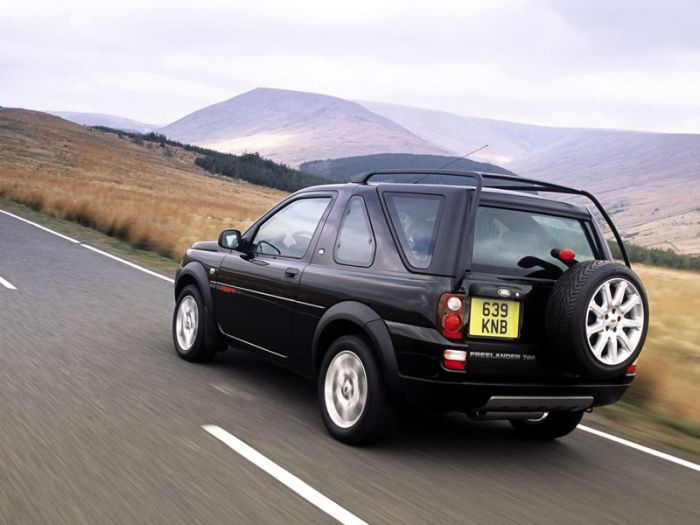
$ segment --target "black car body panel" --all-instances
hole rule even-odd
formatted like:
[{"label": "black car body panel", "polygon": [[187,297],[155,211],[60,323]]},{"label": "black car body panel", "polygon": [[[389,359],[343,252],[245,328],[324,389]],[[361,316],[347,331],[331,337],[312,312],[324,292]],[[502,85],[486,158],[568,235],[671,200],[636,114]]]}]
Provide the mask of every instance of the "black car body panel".
[{"label": "black car body panel", "polygon": [[[583,207],[509,189],[437,184],[368,183],[364,182],[307,188],[288,197],[260,218],[243,234],[238,248],[230,251],[213,243],[196,243],[187,253],[176,277],[176,296],[187,283],[196,283],[203,294],[208,322],[234,345],[254,350],[310,376],[316,376],[326,348],[343,334],[361,334],[370,342],[394,400],[451,410],[476,410],[487,405],[493,396],[509,396],[532,400],[533,409],[538,409],[536,397],[591,399],[579,408],[609,404],[618,400],[633,378],[623,374],[607,381],[585,381],[560,366],[546,350],[544,310],[554,279],[502,274],[472,268],[474,204],[576,219],[584,225],[596,259],[611,259],[610,251],[589,211]],[[445,338],[436,325],[440,298],[445,293],[464,293],[467,313],[471,298],[503,297],[505,293],[520,304],[520,331],[516,339],[489,339],[465,335],[458,340]],[[388,204],[387,195],[437,195],[441,202],[430,262],[419,267],[410,260]],[[279,253],[261,253],[253,248],[258,230],[280,211],[298,200],[316,198],[329,200],[315,230],[301,236],[309,241],[303,255],[283,256],[277,244],[266,243]],[[338,262],[338,234],[353,198],[360,198],[371,228],[371,259],[357,264]],[[442,355],[447,348],[467,351],[467,371],[457,372],[442,367]],[[528,409],[527,401],[515,409]]]}]

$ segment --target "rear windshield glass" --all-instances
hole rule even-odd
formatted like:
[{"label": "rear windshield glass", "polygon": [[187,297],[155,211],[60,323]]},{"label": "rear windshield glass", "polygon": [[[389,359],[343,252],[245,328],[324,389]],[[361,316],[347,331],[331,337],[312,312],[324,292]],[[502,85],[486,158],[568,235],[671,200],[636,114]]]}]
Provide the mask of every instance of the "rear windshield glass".
[{"label": "rear windshield glass", "polygon": [[430,265],[434,249],[441,210],[444,197],[439,195],[404,193],[386,193],[385,198],[391,219],[397,232],[401,246],[406,257],[411,265],[417,268],[426,268]]},{"label": "rear windshield glass", "polygon": [[570,249],[576,251],[576,260],[581,261],[595,259],[594,250],[585,222],[579,219],[525,211],[488,207],[480,207],[477,212],[473,262],[474,270],[507,274],[512,275],[556,279],[568,267],[550,253],[556,249]]}]

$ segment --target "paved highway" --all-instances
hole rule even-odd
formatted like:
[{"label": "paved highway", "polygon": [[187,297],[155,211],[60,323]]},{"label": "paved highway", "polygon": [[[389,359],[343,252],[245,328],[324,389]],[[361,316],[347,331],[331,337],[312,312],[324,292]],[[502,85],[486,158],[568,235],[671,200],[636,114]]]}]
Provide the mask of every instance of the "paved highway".
[{"label": "paved highway", "polygon": [[[504,423],[475,424],[461,416],[419,417],[403,421],[390,440],[372,448],[351,448],[333,441],[324,430],[317,408],[314,384],[248,354],[230,350],[207,365],[192,365],[177,358],[171,343],[170,322],[174,300],[170,283],[0,212],[0,523],[335,523],[334,515],[347,522],[388,523],[700,523],[700,472],[580,430],[555,443],[519,442]],[[229,435],[252,448],[236,451],[224,442]],[[205,430],[205,425],[216,425],[220,439]]]}]

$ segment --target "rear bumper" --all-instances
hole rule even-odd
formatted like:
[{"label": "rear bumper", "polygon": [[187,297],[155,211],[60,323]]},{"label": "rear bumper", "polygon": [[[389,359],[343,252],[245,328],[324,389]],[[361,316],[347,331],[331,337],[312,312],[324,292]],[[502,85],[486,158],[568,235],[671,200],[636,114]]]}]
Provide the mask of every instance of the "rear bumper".
[{"label": "rear bumper", "polygon": [[432,409],[451,411],[541,411],[582,409],[612,404],[618,401],[628,388],[632,378],[625,379],[623,383],[609,384],[568,384],[480,382],[449,382],[402,376],[396,384],[398,390],[395,394],[396,399],[401,403]]},{"label": "rear bumper", "polygon": [[[582,383],[579,378],[566,373],[562,369],[539,358],[540,348],[534,345],[517,344],[509,347],[493,342],[467,342],[457,343],[447,340],[434,329],[392,322],[386,322],[392,342],[387,343],[396,364],[391,387],[398,402],[441,410],[478,411],[531,411],[574,410],[613,404],[621,398],[631,383],[632,377],[625,376],[612,380]],[[447,371],[440,365],[444,349],[459,349],[467,352],[466,372]]]}]

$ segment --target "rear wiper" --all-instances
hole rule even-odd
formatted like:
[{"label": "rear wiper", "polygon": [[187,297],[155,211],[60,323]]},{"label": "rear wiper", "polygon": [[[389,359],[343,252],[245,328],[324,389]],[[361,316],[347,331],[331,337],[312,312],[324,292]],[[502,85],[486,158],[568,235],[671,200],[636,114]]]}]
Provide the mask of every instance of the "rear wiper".
[{"label": "rear wiper", "polygon": [[530,269],[531,268],[540,267],[543,269],[533,273],[532,277],[538,277],[537,273],[543,277],[541,278],[547,278],[544,276],[556,276],[557,279],[563,272],[560,267],[556,266],[556,265],[535,256],[526,256],[519,260],[517,264],[520,268]]},{"label": "rear wiper", "polygon": [[539,266],[547,270],[561,273],[561,269],[557,266],[538,257],[532,256],[525,256],[516,263],[520,268],[524,268],[528,269],[537,266]]},{"label": "rear wiper", "polygon": [[[542,269],[528,275],[516,276],[499,275],[495,277],[500,280],[511,281],[525,281],[529,280],[550,282],[559,278],[563,272],[561,268],[554,264],[540,258],[533,256],[526,256],[517,261],[517,266],[524,269],[529,269],[539,267]],[[468,279],[470,271],[465,271],[457,283],[456,289],[460,289],[463,285],[464,281]]]}]

